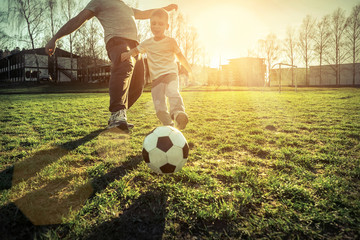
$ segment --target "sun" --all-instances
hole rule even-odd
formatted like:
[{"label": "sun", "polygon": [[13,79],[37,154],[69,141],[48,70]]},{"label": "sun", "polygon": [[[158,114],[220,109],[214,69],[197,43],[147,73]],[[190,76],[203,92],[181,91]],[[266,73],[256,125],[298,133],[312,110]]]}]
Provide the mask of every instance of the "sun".
[{"label": "sun", "polygon": [[[253,45],[253,39],[257,39],[264,32],[263,25],[255,14],[241,7],[240,3],[229,4],[227,5],[223,5],[219,4],[210,6],[204,9],[196,16],[192,20],[198,31],[199,35],[199,39],[203,44],[209,54],[214,55],[212,58],[217,59],[228,59],[242,56],[246,56],[247,52]],[[233,49],[238,49],[241,48],[241,51]]]}]

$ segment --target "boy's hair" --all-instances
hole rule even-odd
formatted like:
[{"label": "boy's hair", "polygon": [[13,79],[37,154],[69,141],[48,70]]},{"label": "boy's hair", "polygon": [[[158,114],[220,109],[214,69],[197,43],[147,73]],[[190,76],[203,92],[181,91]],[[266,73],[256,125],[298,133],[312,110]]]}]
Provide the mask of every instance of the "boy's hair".
[{"label": "boy's hair", "polygon": [[160,8],[155,10],[154,10],[151,16],[151,17],[156,16],[161,18],[165,18],[166,22],[168,22],[168,18],[169,18],[167,11],[162,8]]}]

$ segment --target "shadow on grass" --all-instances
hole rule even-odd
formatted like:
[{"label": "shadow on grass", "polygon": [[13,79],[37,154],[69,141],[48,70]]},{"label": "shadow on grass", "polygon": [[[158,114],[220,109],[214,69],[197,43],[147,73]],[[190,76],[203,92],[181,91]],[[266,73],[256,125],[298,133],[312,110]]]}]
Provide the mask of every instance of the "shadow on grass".
[{"label": "shadow on grass", "polygon": [[11,167],[8,167],[4,170],[0,172],[0,191],[5,190],[11,189],[12,182],[12,178],[14,170],[14,166],[9,166]]},{"label": "shadow on grass", "polygon": [[36,176],[36,174],[49,165],[57,161],[61,158],[66,155],[71,151],[91,140],[95,138],[105,130],[103,128],[98,130],[94,131],[84,137],[77,140],[71,141],[50,149],[44,150],[39,151],[32,156],[18,163],[14,164],[14,166],[9,167],[0,173],[0,178],[1,182],[0,186],[0,190],[10,189],[11,187],[16,185],[31,178]]},{"label": "shadow on grass", "polygon": [[109,184],[115,181],[120,179],[126,175],[128,171],[130,171],[136,168],[142,161],[142,155],[139,155],[135,156],[129,157],[129,160],[125,161],[121,166],[114,168],[112,170],[105,174],[101,176],[92,179],[92,185],[94,189],[94,193],[93,195],[94,197],[97,192],[100,192],[105,189],[106,189]]},{"label": "shadow on grass", "polygon": [[[77,140],[68,142],[53,148],[39,151],[22,161],[0,172],[0,191],[8,190],[12,188],[22,188],[20,184],[31,185],[32,182],[40,182],[40,187],[21,196],[21,190],[14,190],[19,191],[18,196],[10,200],[14,202],[6,205],[0,206],[0,239],[32,239],[35,233],[36,225],[46,226],[59,224],[63,214],[80,207],[93,193],[93,189],[90,182],[77,187],[74,193],[66,195],[63,199],[59,198],[58,193],[63,191],[64,187],[71,189],[71,180],[75,177],[80,177],[76,175],[67,176],[66,178],[57,178],[53,181],[47,182],[41,184],[41,176],[37,176],[42,170],[66,155],[71,151],[91,140],[95,138],[105,130],[99,129]],[[3,238],[3,236],[10,236],[7,238]]]},{"label": "shadow on grass", "polygon": [[103,223],[92,229],[85,239],[135,239],[133,240],[142,239],[162,239],[165,227],[167,212],[167,197],[166,193],[155,189],[156,190],[151,190],[143,194],[133,202],[133,204],[124,210],[123,214],[119,217]]},{"label": "shadow on grass", "polygon": [[[110,183],[120,179],[130,171],[136,168],[142,161],[142,155],[129,156],[125,162],[120,166],[112,169],[107,173],[101,176],[96,176],[91,180],[80,186],[76,186],[74,191],[65,190],[72,187],[71,180],[77,177],[83,177],[76,173],[72,175],[52,180],[41,185],[35,190],[26,193],[10,200],[14,202],[0,207],[0,236],[6,236],[6,239],[33,239],[41,235],[51,233],[55,236],[66,235],[66,225],[60,225],[63,217],[68,215],[70,210],[75,211],[81,208],[85,202],[95,196],[96,193],[102,191],[107,188]],[[91,230],[90,239],[102,239],[106,235],[108,239],[118,239],[117,236],[122,236],[128,239],[160,239],[164,231],[166,211],[166,195],[156,190],[144,194],[137,199],[120,217],[109,222],[106,222]],[[27,184],[32,182],[41,180],[41,177],[37,176],[44,168],[55,162],[73,150],[100,135],[105,130],[101,129],[91,133],[80,139],[62,144],[64,145],[46,150],[41,150],[30,157],[1,172],[0,177],[2,181],[0,190],[4,190],[14,188],[18,188],[18,184]],[[58,195],[63,193],[64,189],[67,194],[62,197]]]},{"label": "shadow on grass", "polygon": [[37,226],[32,223],[18,208],[13,202],[8,204],[0,207],[0,240],[17,240],[40,239],[51,239],[50,235],[56,236],[60,237],[65,235],[67,230],[59,230],[55,235],[55,230],[61,225],[53,225]]}]

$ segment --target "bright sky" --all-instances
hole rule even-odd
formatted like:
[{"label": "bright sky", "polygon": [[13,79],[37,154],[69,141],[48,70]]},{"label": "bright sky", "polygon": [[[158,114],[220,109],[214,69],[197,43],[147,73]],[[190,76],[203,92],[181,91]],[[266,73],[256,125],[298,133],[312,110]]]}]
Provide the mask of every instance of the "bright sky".
[{"label": "bright sky", "polygon": [[303,19],[307,14],[317,18],[320,18],[327,14],[332,14],[339,7],[345,10],[347,16],[351,11],[352,7],[359,3],[360,0],[255,0],[139,0],[139,8],[144,10],[146,9],[166,6],[171,3],[175,3],[179,5],[179,9],[188,17],[190,23],[197,28],[200,40],[204,45],[207,51],[212,57],[212,65],[219,64],[220,55],[224,63],[225,59],[247,56],[248,50],[254,47],[258,39],[263,39],[271,32],[276,34],[279,39],[284,38],[287,26],[300,26]]},{"label": "bright sky", "polygon": [[[162,7],[172,3],[178,4],[180,9],[188,18],[189,24],[192,24],[197,30],[199,35],[199,39],[211,58],[211,65],[214,66],[218,65],[221,57],[221,62],[225,63],[227,59],[247,56],[248,50],[253,48],[259,39],[263,39],[270,33],[275,33],[279,39],[284,38],[287,26],[291,26],[298,27],[307,14],[320,19],[327,14],[331,14],[339,7],[345,10],[347,16],[351,11],[352,7],[360,3],[360,0],[138,0],[139,4],[139,9],[145,10],[146,9]],[[0,10],[7,8],[7,0],[0,0]],[[81,0],[85,2],[88,0]]]}]

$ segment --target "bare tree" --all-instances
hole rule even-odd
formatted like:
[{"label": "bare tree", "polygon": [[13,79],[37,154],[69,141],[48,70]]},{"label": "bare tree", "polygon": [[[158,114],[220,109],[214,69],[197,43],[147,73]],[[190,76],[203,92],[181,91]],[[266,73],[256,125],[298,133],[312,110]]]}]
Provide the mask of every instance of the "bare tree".
[{"label": "bare tree", "polygon": [[[141,42],[147,39],[151,36],[150,24],[150,20],[145,20],[141,19],[143,20],[136,20],[136,24],[138,32],[138,40]],[[126,4],[131,7],[137,9],[139,8],[139,1],[137,0],[125,0]]]},{"label": "bare tree", "polygon": [[[185,35],[184,33],[186,28],[185,19],[184,15],[183,14],[179,12],[176,16],[176,20],[174,20],[175,26],[170,29],[176,33],[172,33],[172,35],[176,40],[180,48],[184,50],[184,51],[186,50],[186,46],[185,41],[186,43]],[[186,54],[185,57],[187,57]],[[176,35],[173,35],[174,34]]]},{"label": "bare tree", "polygon": [[311,62],[312,58],[313,43],[315,19],[309,15],[307,15],[303,20],[301,27],[300,25],[299,38],[299,50],[303,60],[305,64],[306,73],[305,78],[306,85],[309,85],[308,72],[309,63]]},{"label": "bare tree", "polygon": [[350,15],[347,20],[347,24],[348,28],[346,28],[346,35],[349,41],[350,54],[352,59],[352,63],[353,85],[355,85],[356,75],[356,62],[360,60],[360,4],[354,6]]},{"label": "bare tree", "polygon": [[344,47],[344,33],[347,26],[346,21],[345,12],[341,8],[337,8],[332,14],[330,20],[331,42],[330,47],[330,51],[328,55],[326,60],[329,64],[333,64],[333,69],[335,74],[336,80],[336,85],[340,85],[340,64],[346,60],[347,55],[346,51],[342,51]]},{"label": "bare tree", "polygon": [[8,16],[7,12],[3,11],[0,11],[0,49],[6,49],[4,48],[9,47],[10,44],[9,44],[12,39],[4,29],[3,26],[7,25],[7,20]]},{"label": "bare tree", "polygon": [[179,14],[179,11],[173,11],[169,13],[169,24],[168,35],[173,38],[175,37],[176,24],[176,20]]},{"label": "bare tree", "polygon": [[98,30],[100,26],[98,20],[95,18],[94,18],[90,20],[88,26],[88,39],[87,44],[89,48],[89,52],[94,62],[93,62],[96,68],[98,64],[97,60],[100,59],[101,59],[101,51],[104,49],[100,46],[100,42],[102,42],[103,37],[100,35]]},{"label": "bare tree", "polygon": [[[99,60],[104,60],[106,57],[106,51],[104,51],[105,48],[103,40],[104,36],[102,31],[99,31],[101,28],[99,21],[95,18],[93,18],[85,23],[82,27],[77,30],[76,38],[74,38],[74,44],[73,48],[75,53],[81,57],[81,63],[78,63],[78,68],[81,68],[84,72],[85,68],[87,72],[86,75],[92,77],[92,74],[87,71],[89,71],[89,67],[91,64],[95,70],[99,64]],[[92,79],[82,79],[85,81],[88,81]]]},{"label": "bare tree", "polygon": [[51,35],[54,36],[55,34],[54,26],[55,18],[55,10],[57,1],[53,0],[46,0],[46,5],[49,11],[50,22],[51,30]]},{"label": "bare tree", "polygon": [[[46,7],[47,5],[50,20],[51,32],[51,39],[55,34],[55,18],[57,3],[57,1],[53,0],[46,0]],[[55,59],[53,62],[53,69],[56,74],[57,71],[57,56],[56,53],[54,57]],[[52,74],[50,68],[49,70],[49,76],[51,73],[51,77],[56,83],[58,80],[57,75],[55,74]],[[47,43],[43,44],[46,45],[46,44]]]},{"label": "bare tree", "polygon": [[284,47],[285,57],[292,67],[291,68],[291,80],[293,86],[294,84],[294,69],[296,54],[297,43],[296,38],[296,29],[293,27],[288,27],[286,31],[286,37],[284,41]]},{"label": "bare tree", "polygon": [[201,50],[200,46],[198,42],[198,35],[197,31],[195,27],[190,27],[190,32],[191,50],[191,64],[194,64],[199,61],[199,60],[201,56]]},{"label": "bare tree", "polygon": [[195,64],[197,62],[201,61],[201,48],[198,42],[198,34],[196,28],[192,27],[188,22],[185,17],[180,11],[171,14],[169,19],[170,25],[167,35],[171,36],[176,39],[179,46],[183,51],[184,56],[188,59],[191,64]]},{"label": "bare tree", "polygon": [[[43,2],[40,0],[16,0],[13,2],[14,6],[12,14],[14,14],[21,18],[25,23],[28,35],[30,40],[31,46],[34,52],[37,69],[37,79],[39,82],[39,72],[40,74],[39,65],[39,61],[36,53],[35,52],[36,42],[39,42],[38,39],[40,33],[43,32],[43,10],[44,10],[43,6]],[[23,22],[18,22],[21,23]]]},{"label": "bare tree", "polygon": [[279,59],[280,55],[280,44],[275,34],[271,33],[269,34],[268,34],[265,40],[259,40],[258,44],[259,44],[261,51],[261,55],[265,57],[265,60],[267,64],[267,70],[268,86],[270,86],[270,71],[273,67],[274,62]]},{"label": "bare tree", "polygon": [[[65,22],[67,22],[75,16],[76,12],[80,11],[79,10],[79,7],[77,1],[71,0],[62,0],[61,3],[62,12],[64,17]],[[77,31],[68,35],[69,43],[68,41],[69,46],[70,58],[70,65],[71,71],[72,73],[73,65],[73,53],[74,35],[78,34],[77,33]]]},{"label": "bare tree", "polygon": [[319,70],[319,76],[320,86],[322,83],[322,67],[324,59],[324,57],[328,48],[330,41],[330,37],[329,24],[330,16],[326,14],[315,26],[315,33],[314,38],[313,38],[315,43],[314,46],[314,51],[317,55],[318,56]]}]

